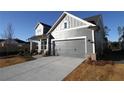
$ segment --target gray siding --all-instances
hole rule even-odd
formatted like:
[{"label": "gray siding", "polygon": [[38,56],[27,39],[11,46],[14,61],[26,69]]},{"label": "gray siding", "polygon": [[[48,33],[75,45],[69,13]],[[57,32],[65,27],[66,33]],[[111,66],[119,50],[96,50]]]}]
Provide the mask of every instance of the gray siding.
[{"label": "gray siding", "polygon": [[[62,39],[70,38],[73,37],[71,38],[76,37],[86,36],[87,38],[87,53],[89,54],[93,53],[93,47],[91,46],[93,46],[91,42],[92,40],[92,31],[90,29],[84,28],[80,28],[78,29],[73,30],[61,31],[63,32],[57,31],[56,33],[52,34],[55,39]],[[79,46],[81,45],[80,43]],[[53,32],[54,32],[54,31],[53,30]]]}]

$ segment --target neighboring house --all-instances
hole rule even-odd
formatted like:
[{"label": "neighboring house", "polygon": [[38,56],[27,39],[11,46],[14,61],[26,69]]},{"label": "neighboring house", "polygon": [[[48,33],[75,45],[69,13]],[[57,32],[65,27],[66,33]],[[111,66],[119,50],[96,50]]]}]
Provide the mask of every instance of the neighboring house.
[{"label": "neighboring house", "polygon": [[15,38],[17,39],[10,39],[12,40],[4,39],[0,39],[0,55],[5,55],[6,53],[10,54],[14,53],[18,53],[18,52],[27,50],[28,51],[29,50],[29,46],[28,42],[26,42],[22,40]]},{"label": "neighboring house", "polygon": [[47,34],[48,37],[52,35],[54,39],[48,39],[48,51],[49,51],[51,55],[59,56],[63,56],[76,57],[83,58],[87,56],[90,56],[94,59],[96,59],[96,56],[102,55],[103,51],[105,47],[105,36],[103,24],[101,15],[97,16],[91,17],[83,19],[77,17],[69,13],[65,12],[63,12],[61,16],[59,18],[51,28]]},{"label": "neighboring house", "polygon": [[48,32],[51,27],[51,26],[48,25],[40,22],[35,26],[35,35],[28,39],[30,43],[30,52],[32,53],[34,51],[33,46],[33,42],[37,43],[37,47],[34,47],[38,49],[34,49],[39,53],[44,53],[47,49],[47,44],[48,46],[47,41],[47,37],[46,33]]},{"label": "neighboring house", "polygon": [[15,39],[10,40],[6,39],[0,39],[0,46],[4,47],[6,44],[14,44],[21,47],[22,46],[28,43],[24,41],[17,38]]}]

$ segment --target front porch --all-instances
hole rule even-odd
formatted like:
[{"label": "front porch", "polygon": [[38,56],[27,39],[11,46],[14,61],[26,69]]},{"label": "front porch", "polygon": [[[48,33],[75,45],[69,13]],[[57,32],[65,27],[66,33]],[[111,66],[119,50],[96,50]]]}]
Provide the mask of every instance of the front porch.
[{"label": "front porch", "polygon": [[[33,51],[36,50],[38,54],[46,54],[46,53],[48,50],[48,43],[47,45],[48,41],[47,36],[45,35],[41,35],[37,36],[31,36],[33,37],[29,38],[30,46],[30,53],[32,54]],[[33,49],[33,42],[37,43],[37,49]],[[35,48],[36,48],[36,47],[35,46]]]}]

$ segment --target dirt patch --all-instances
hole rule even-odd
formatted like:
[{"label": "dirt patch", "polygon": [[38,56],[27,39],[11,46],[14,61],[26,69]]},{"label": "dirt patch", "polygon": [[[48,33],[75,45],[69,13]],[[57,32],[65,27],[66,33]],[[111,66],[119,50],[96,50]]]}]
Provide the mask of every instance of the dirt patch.
[{"label": "dirt patch", "polygon": [[1,68],[13,65],[26,62],[34,59],[33,57],[29,56],[8,56],[10,57],[0,58],[0,68]]},{"label": "dirt patch", "polygon": [[[109,80],[107,81],[114,80],[124,80],[124,72],[123,74],[124,70],[124,64],[113,64],[113,62],[109,61],[104,62],[103,60],[102,63],[96,62],[92,61],[94,62],[89,62],[89,60],[86,60],[85,62],[80,65],[66,77],[65,78],[64,80],[67,81],[104,81]],[[94,64],[91,64],[92,63]]]}]

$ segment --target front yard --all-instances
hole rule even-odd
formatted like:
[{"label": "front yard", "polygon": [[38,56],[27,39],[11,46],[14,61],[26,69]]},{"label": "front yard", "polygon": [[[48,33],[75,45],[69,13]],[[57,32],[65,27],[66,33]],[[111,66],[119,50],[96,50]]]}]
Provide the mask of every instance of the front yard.
[{"label": "front yard", "polygon": [[0,68],[2,68],[8,66],[17,64],[26,62],[27,61],[35,59],[34,58],[30,56],[7,56],[9,57],[0,58]]},{"label": "front yard", "polygon": [[[104,65],[90,64],[89,64],[91,60],[87,60],[83,63],[81,64],[73,71],[66,77],[63,79],[66,81],[95,81],[97,80],[108,81],[106,80],[110,81],[108,80],[113,81],[124,80],[124,55],[119,55],[121,54],[115,52],[113,53],[109,56],[108,54],[108,58],[107,58],[103,61],[102,62],[108,63]],[[108,59],[110,60],[112,61],[108,61]],[[114,61],[114,65],[113,63]]]}]

